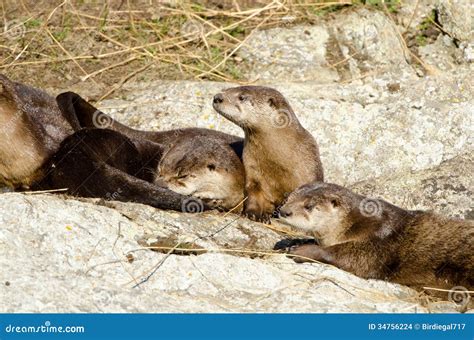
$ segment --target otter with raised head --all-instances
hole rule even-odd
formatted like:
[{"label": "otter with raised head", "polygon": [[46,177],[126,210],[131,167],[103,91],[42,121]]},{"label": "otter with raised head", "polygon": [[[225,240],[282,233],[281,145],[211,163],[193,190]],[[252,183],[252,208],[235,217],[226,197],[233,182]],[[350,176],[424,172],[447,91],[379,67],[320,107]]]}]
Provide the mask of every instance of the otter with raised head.
[{"label": "otter with raised head", "polygon": [[474,290],[474,221],[446,218],[431,212],[406,210],[379,199],[370,199],[352,192],[345,188],[334,184],[320,183],[313,183],[302,186],[290,195],[287,201],[280,209],[280,219],[285,223],[313,234],[321,245],[307,244],[290,248],[289,254],[296,255],[295,261],[302,262],[314,260],[330,264],[364,278],[387,280],[421,289],[429,287],[449,290],[454,287],[461,286],[470,291]]},{"label": "otter with raised head", "polygon": [[310,133],[301,125],[287,100],[275,89],[259,86],[242,86],[228,89],[216,95],[213,101],[213,107],[220,114],[242,128],[245,134],[243,153],[243,160],[245,171],[245,192],[247,199],[245,203],[244,212],[249,218],[259,221],[269,222],[271,216],[287,195],[303,184],[314,181],[323,181],[323,170],[319,155],[318,145]]}]

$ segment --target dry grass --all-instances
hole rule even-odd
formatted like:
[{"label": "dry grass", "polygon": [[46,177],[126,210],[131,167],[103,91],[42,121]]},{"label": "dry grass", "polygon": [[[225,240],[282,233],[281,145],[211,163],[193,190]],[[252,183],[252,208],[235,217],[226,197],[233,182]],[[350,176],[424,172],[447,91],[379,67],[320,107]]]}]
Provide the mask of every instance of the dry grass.
[{"label": "dry grass", "polygon": [[107,97],[133,76],[140,80],[159,79],[204,79],[224,81],[244,81],[240,69],[237,53],[255,29],[315,22],[331,11],[350,5],[352,1],[309,1],[305,0],[241,1],[203,1],[199,2],[164,0],[81,1],[77,0],[54,1],[6,0],[0,6],[3,19],[0,40],[0,72],[42,87],[64,88],[81,82],[86,87],[96,87],[101,89],[99,99]]}]

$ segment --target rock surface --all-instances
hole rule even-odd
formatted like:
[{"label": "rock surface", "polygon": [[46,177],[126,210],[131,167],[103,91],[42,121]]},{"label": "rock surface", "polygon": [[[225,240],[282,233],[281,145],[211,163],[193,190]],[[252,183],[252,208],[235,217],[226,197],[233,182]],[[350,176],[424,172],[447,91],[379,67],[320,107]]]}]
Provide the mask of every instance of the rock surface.
[{"label": "rock surface", "polygon": [[[361,279],[331,266],[319,264],[296,264],[284,255],[270,251],[277,240],[296,234],[275,223],[270,226],[252,222],[236,215],[211,212],[194,215],[163,211],[136,204],[87,199],[74,199],[58,195],[33,195],[5,192],[0,188],[0,312],[453,312],[461,309],[452,302],[430,302],[409,288],[381,281]],[[453,2],[422,0],[418,12],[426,14],[438,5],[443,27],[449,35],[439,35],[435,42],[420,49],[420,56],[439,71],[429,77],[419,78],[398,34],[402,29],[383,13],[365,9],[342,11],[330,19],[308,26],[287,27],[255,32],[240,52],[242,70],[260,83],[277,88],[288,98],[301,122],[318,139],[327,181],[345,185],[370,197],[380,197],[408,209],[431,209],[452,217],[474,218],[474,67],[469,56],[472,43],[465,2],[462,10]],[[121,97],[102,102],[99,107],[125,124],[144,129],[155,130],[199,126],[242,135],[240,129],[215,113],[211,106],[212,96],[223,88],[236,85],[216,82],[177,81],[159,81],[149,84],[127,84]],[[408,1],[407,16],[415,9],[419,1]],[[417,17],[402,24],[412,27],[422,21]],[[459,47],[454,42],[453,37],[460,40]]]},{"label": "rock surface", "polygon": [[[333,267],[319,264],[298,265],[281,254],[252,254],[259,258],[239,257],[232,253],[221,253],[220,241],[210,244],[205,241],[199,245],[209,248],[210,252],[199,256],[181,256],[156,253],[139,246],[136,242],[147,234],[163,234],[186,233],[199,228],[199,233],[207,235],[217,230],[213,224],[216,213],[208,213],[195,216],[155,211],[136,204],[123,205],[118,211],[110,208],[63,198],[59,196],[10,194],[0,194],[0,264],[2,268],[0,282],[1,312],[405,312],[456,311],[456,305],[446,302],[433,303],[427,307],[421,307],[417,292],[402,286],[374,280],[363,280]],[[260,224],[245,221],[232,224],[218,235],[220,240],[226,239],[229,244],[224,248],[255,249],[248,242],[257,234],[262,247],[276,239],[276,234]],[[239,228],[251,228],[253,233],[249,236]]]},{"label": "rock surface", "polygon": [[311,26],[299,26],[289,29],[278,28],[254,32],[238,53],[246,62],[243,68],[248,78],[264,81],[311,81],[321,83],[357,79],[368,73],[372,74],[403,73],[406,78],[414,75],[414,71],[407,61],[409,57],[402,42],[395,23],[382,13],[363,8],[344,12],[330,20]]},{"label": "rock surface", "polygon": [[469,0],[438,0],[436,6],[437,12],[438,10],[439,21],[445,31],[451,35],[452,37],[461,41],[472,41],[474,29],[474,4]]},{"label": "rock surface", "polygon": [[459,218],[474,219],[474,149],[442,163],[439,167],[418,171],[386,176],[356,183],[349,187],[361,194],[373,197],[380,197],[397,205],[414,210],[433,210],[444,215]]}]

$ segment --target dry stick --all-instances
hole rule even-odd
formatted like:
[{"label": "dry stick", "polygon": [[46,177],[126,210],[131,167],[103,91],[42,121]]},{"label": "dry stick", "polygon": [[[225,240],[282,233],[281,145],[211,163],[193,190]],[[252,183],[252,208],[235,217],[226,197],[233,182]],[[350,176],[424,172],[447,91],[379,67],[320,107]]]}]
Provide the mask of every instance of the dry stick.
[{"label": "dry stick", "polygon": [[343,59],[339,61],[332,64],[328,65],[329,67],[334,68],[337,66],[346,62],[352,58],[360,52],[355,51],[357,52],[355,52]]},{"label": "dry stick", "polygon": [[226,30],[231,29],[239,25],[244,22],[248,21],[259,14],[260,14],[265,11],[271,9],[277,9],[281,8],[281,5],[275,7],[272,5],[278,1],[272,1],[271,3],[266,6],[255,11],[254,13],[247,17],[239,21],[222,28],[222,30]]},{"label": "dry stick", "polygon": [[[175,42],[182,37],[174,37],[165,40],[153,43],[127,48],[123,50],[111,52],[93,56],[84,56],[74,57],[70,56],[68,58],[60,60],[66,61],[71,60],[73,61],[83,59],[100,59],[120,54],[132,52],[149,47],[160,45],[170,44],[170,47],[179,47],[193,41],[195,39],[188,39],[181,41]],[[56,62],[51,60],[45,61],[36,61],[30,62],[14,63],[22,54],[29,44],[28,44],[21,53],[17,56],[13,62],[8,65],[0,66],[0,68],[5,68],[10,66],[13,64],[16,66],[45,63]],[[40,31],[38,31],[33,38],[32,41],[36,38]],[[55,10],[53,10],[47,20],[49,20]],[[208,32],[213,34],[215,31]],[[64,0],[63,4],[66,2]]]},{"label": "dry stick", "polygon": [[231,35],[224,30],[216,26],[210,21],[204,19],[200,16],[192,12],[189,12],[177,9],[169,9],[173,12],[178,13],[185,15],[189,15],[194,18],[203,23],[210,26],[215,30],[212,31],[214,35],[216,33],[221,33],[230,39],[236,41],[234,42],[240,43],[239,39]]},{"label": "dry stick", "polygon": [[409,20],[407,26],[406,24],[405,29],[409,29],[410,26],[414,18],[416,12],[418,8],[419,2],[419,0],[416,0],[416,2],[414,10]]},{"label": "dry stick", "polygon": [[[163,247],[164,250],[170,249],[169,250],[165,256],[140,282],[133,287],[134,288],[135,288],[148,281],[164,263],[175,250],[177,250],[182,251],[178,247],[182,244],[180,243],[182,242],[178,243],[173,247]],[[222,231],[232,224],[234,222],[240,218],[240,216],[239,215],[236,219],[232,220],[216,231],[212,233],[205,236],[199,237],[196,238],[192,243],[196,242],[199,239],[203,239],[215,236],[218,233]],[[151,248],[145,247],[145,249],[149,249]],[[204,249],[205,252],[208,249]],[[154,247],[150,249],[155,249]]]},{"label": "dry stick", "polygon": [[423,289],[430,290],[445,292],[452,292],[457,293],[455,292],[462,293],[474,294],[474,291],[464,290],[458,290],[448,289],[444,289],[429,287],[423,287]]},{"label": "dry stick", "polygon": [[234,211],[244,203],[248,198],[248,196],[247,196],[243,198],[237,205],[232,208],[227,212],[222,216],[225,217],[232,213]]},{"label": "dry stick", "polygon": [[[429,65],[424,62],[414,53],[409,49],[405,40],[401,34],[396,24],[385,3],[383,1],[382,3],[384,7],[384,10],[392,22],[394,28],[400,41],[403,45],[405,51],[409,54],[414,57],[417,61],[425,70],[429,75],[434,75],[438,73],[438,72],[435,68],[430,65]],[[416,71],[413,65],[412,64],[412,68]],[[409,62],[408,59],[407,62]]]},{"label": "dry stick", "polygon": [[[101,32],[98,32],[99,35],[105,39],[123,48],[129,49],[129,47],[118,41]],[[179,56],[182,54],[176,53],[159,53],[155,55],[175,56]],[[145,50],[146,53],[147,51],[147,55],[152,56],[150,52],[146,50],[145,48],[151,46],[149,45],[143,45],[141,49],[145,49]],[[198,59],[202,58],[201,56],[192,54],[188,55],[193,58]],[[136,51],[136,53],[140,53],[140,54],[144,55],[144,52]]]},{"label": "dry stick", "polygon": [[113,255],[114,255],[121,265],[122,267],[136,283],[138,283],[137,279],[135,277],[128,268],[124,265],[124,261],[122,260],[120,260],[119,256],[116,254],[115,249],[117,243],[119,239],[122,235],[121,234],[121,224],[124,222],[119,222],[117,233],[117,236],[113,244],[112,251]]},{"label": "dry stick", "polygon": [[48,190],[30,191],[25,191],[20,193],[22,193],[28,195],[42,194],[47,193],[64,192],[70,189],[66,188],[63,188],[61,189],[54,189]]},{"label": "dry stick", "polygon": [[127,7],[129,18],[130,23],[133,31],[136,32],[137,32],[135,25],[133,16],[131,10],[130,6],[130,2],[131,1],[127,0]]},{"label": "dry stick", "polygon": [[293,7],[328,7],[336,5],[354,5],[353,2],[348,1],[350,2],[339,1],[341,2],[335,1],[337,2],[329,2],[310,4],[292,4]]},{"label": "dry stick", "polygon": [[[99,21],[103,21],[103,18],[78,12],[75,10],[73,11],[68,11],[71,13],[77,16],[81,16],[89,19],[93,19]],[[129,20],[121,19],[113,19],[109,18],[111,19],[107,19],[107,21],[112,22],[119,22],[124,23],[129,22]],[[119,27],[124,27],[122,26],[116,26]]]},{"label": "dry stick", "polygon": [[[234,253],[247,254],[271,256],[279,256],[284,255],[288,257],[296,257],[301,258],[313,263],[325,264],[331,266],[333,266],[329,264],[323,263],[319,261],[306,257],[299,255],[289,254],[273,251],[262,251],[250,249],[238,248],[230,249],[218,248],[212,250],[212,253]],[[203,248],[179,248],[179,244],[173,247],[159,246],[148,246],[140,248],[130,250],[129,253],[134,252],[148,250],[167,250],[184,252],[193,253],[197,253],[210,252],[209,249]]]},{"label": "dry stick", "polygon": [[[158,61],[165,62],[173,64],[177,64],[175,60],[169,60],[157,58],[157,56],[153,54],[144,48],[143,47],[144,52],[139,51],[135,52],[144,55],[149,56]],[[179,58],[179,54],[159,54],[162,55],[178,56],[178,67],[181,69],[183,66],[192,70],[196,70],[201,71],[203,71],[195,67],[188,65],[181,64]],[[126,47],[126,46],[102,33],[100,33],[100,35],[112,42],[122,47]],[[231,80],[223,75],[221,76],[217,74],[213,75],[226,81],[230,81]],[[177,44],[175,46],[181,49],[185,49]],[[204,64],[210,67],[206,62],[202,61]],[[194,55],[190,56],[194,58]],[[144,45],[145,47],[148,45]],[[221,74],[223,73],[218,72]]]}]

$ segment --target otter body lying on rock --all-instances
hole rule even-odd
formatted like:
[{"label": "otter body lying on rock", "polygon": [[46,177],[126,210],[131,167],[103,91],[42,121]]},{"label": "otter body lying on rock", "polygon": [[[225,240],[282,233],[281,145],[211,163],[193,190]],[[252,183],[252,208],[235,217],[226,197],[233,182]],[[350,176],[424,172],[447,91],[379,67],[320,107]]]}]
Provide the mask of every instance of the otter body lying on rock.
[{"label": "otter body lying on rock", "polygon": [[290,248],[290,254],[295,255],[295,261],[300,262],[315,260],[333,265],[364,278],[382,279],[422,289],[426,287],[448,290],[461,285],[466,291],[474,290],[474,221],[446,218],[431,212],[405,210],[382,200],[366,198],[338,185],[323,183],[314,183],[303,186],[292,193],[280,210],[281,221],[302,230],[312,233],[321,245],[307,244]]}]

